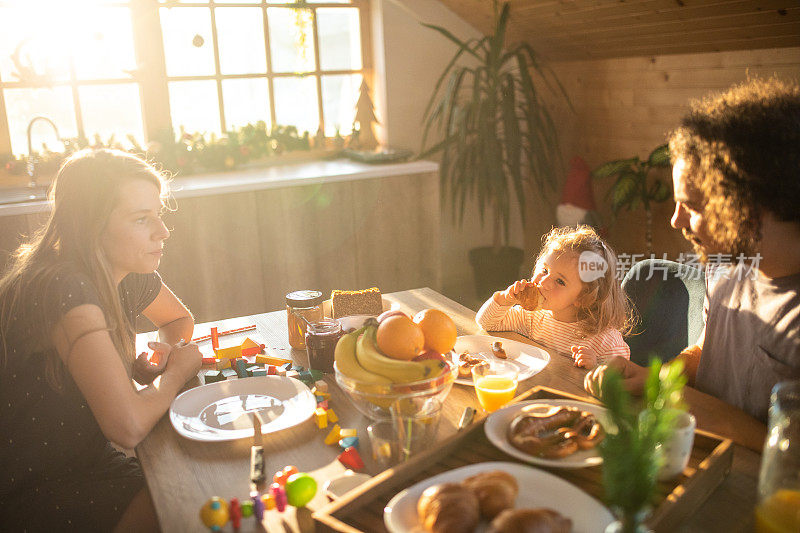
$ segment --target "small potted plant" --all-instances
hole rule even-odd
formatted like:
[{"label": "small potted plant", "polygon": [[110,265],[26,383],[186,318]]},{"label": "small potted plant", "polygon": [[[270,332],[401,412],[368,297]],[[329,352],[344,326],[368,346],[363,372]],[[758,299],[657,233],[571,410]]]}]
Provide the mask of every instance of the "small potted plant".
[{"label": "small potted plant", "polygon": [[623,209],[634,211],[641,205],[644,209],[646,214],[646,239],[647,253],[652,255],[652,204],[662,202],[671,197],[671,187],[658,177],[650,179],[650,174],[653,169],[670,167],[668,144],[664,144],[654,149],[647,158],[643,160],[636,156],[632,158],[611,161],[602,165],[591,173],[594,178],[601,179],[616,176],[616,180],[609,190],[612,210],[615,216]]},{"label": "small potted plant", "polygon": [[608,412],[609,424],[606,437],[599,447],[603,459],[602,476],[606,502],[619,519],[610,525],[606,532],[637,533],[648,531],[644,524],[654,497],[658,473],[662,463],[660,444],[664,442],[673,434],[676,422],[686,409],[682,399],[682,391],[686,382],[682,362],[678,361],[662,365],[661,360],[653,359],[650,365],[644,391],[642,411],[636,409],[630,395],[624,387],[621,375],[609,369],[600,387],[600,398]]}]

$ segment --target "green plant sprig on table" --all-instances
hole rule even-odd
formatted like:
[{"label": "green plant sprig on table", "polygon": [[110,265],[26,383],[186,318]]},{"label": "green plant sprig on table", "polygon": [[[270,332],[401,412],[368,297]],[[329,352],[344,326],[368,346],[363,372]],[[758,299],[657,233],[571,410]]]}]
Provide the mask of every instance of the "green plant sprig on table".
[{"label": "green plant sprig on table", "polygon": [[607,503],[620,511],[623,515],[632,516],[649,507],[654,496],[657,474],[661,464],[661,458],[656,446],[669,438],[675,427],[676,420],[686,409],[683,399],[682,391],[686,383],[682,361],[676,361],[662,365],[660,360],[653,360],[650,365],[644,391],[644,404],[640,412],[635,409],[631,396],[625,388],[620,374],[612,370],[607,373],[600,387],[600,398],[607,410],[610,423],[606,437],[599,447],[603,460],[603,483]]}]

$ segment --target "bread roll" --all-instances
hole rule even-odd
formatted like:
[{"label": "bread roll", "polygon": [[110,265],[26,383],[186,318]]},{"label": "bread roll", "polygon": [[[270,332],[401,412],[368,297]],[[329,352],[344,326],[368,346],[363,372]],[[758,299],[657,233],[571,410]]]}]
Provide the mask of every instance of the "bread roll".
[{"label": "bread roll", "polygon": [[480,512],[483,518],[490,520],[506,509],[513,508],[518,492],[518,485],[516,479],[512,475],[500,470],[478,473],[463,480],[462,484],[474,492],[478,499]]},{"label": "bread roll", "polygon": [[490,524],[488,533],[568,533],[572,531],[572,521],[553,510],[543,508],[541,509],[508,509],[499,514]]},{"label": "bread roll", "polygon": [[537,309],[539,304],[539,291],[537,287],[531,283],[522,292],[517,295],[517,299],[524,310],[533,311]]},{"label": "bread roll", "polygon": [[460,483],[444,483],[429,487],[424,491],[417,503],[418,516],[425,530],[435,533],[460,533],[471,532],[476,526],[480,520],[478,499],[475,493]]}]

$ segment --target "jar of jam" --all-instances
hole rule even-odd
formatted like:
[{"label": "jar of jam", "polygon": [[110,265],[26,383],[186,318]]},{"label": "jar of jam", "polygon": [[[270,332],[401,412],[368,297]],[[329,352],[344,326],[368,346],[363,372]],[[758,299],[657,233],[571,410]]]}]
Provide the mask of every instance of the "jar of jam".
[{"label": "jar of jam", "polygon": [[288,330],[288,338],[290,346],[295,349],[306,349],[305,336],[308,323],[315,322],[323,319],[323,312],[322,305],[323,297],[321,291],[313,290],[301,290],[288,293],[286,296],[286,303]]},{"label": "jar of jam", "polygon": [[309,363],[309,368],[329,373],[333,373],[334,355],[336,346],[339,339],[342,335],[342,329],[340,323],[334,319],[323,319],[316,322],[309,323],[307,328],[305,340]]}]

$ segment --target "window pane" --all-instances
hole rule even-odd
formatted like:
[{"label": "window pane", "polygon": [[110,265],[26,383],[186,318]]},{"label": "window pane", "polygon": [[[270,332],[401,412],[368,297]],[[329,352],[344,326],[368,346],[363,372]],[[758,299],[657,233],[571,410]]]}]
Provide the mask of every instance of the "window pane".
[{"label": "window pane", "polygon": [[268,79],[232,79],[222,81],[222,88],[225,117],[227,124],[227,130],[231,131],[235,128],[239,128],[249,123],[254,123],[260,120],[264,121],[269,127],[270,123],[269,98],[269,92]]},{"label": "window pane", "polygon": [[73,29],[74,33],[73,55],[77,79],[111,79],[130,78],[129,74],[123,71],[136,69],[131,20],[130,8],[93,7],[86,8],[80,13],[75,13]]},{"label": "window pane", "polygon": [[167,76],[188,76],[215,75],[213,47],[211,27],[210,9],[199,7],[175,7],[173,8],[160,8],[160,15],[166,60]]},{"label": "window pane", "polygon": [[274,83],[276,114],[276,120],[277,124],[286,126],[295,125],[300,133],[307,131],[312,134],[318,130],[319,126],[318,104],[315,78],[311,76],[303,77],[278,78],[274,79]]},{"label": "window pane", "polygon": [[104,144],[108,142],[109,137],[113,134],[116,141],[121,143],[123,147],[130,148],[133,144],[128,140],[127,136],[132,134],[141,147],[144,142],[144,137],[139,88],[137,84],[125,84],[84,86],[79,88],[79,93],[84,129],[88,138],[93,139],[95,134],[99,134]]},{"label": "window pane", "polygon": [[[3,93],[5,100],[11,139],[12,152],[16,154],[27,153],[27,127],[32,118],[36,116],[46,116],[54,121],[62,138],[69,138],[78,136],[71,90],[69,87],[59,87],[52,89],[5,89]],[[32,131],[32,143],[34,151],[40,151],[42,147],[42,142],[46,142],[50,149],[64,149],[61,145],[55,143],[55,135],[51,130],[50,126],[43,122],[38,122]]]},{"label": "window pane", "polygon": [[323,110],[325,122],[325,135],[329,137],[334,136],[337,130],[343,135],[349,135],[352,131],[352,127],[355,116],[355,107],[358,100],[360,86],[363,75],[357,74],[352,75],[343,75],[323,76],[322,81]]},{"label": "window pane", "polygon": [[313,71],[315,67],[313,40],[313,22],[310,10],[302,9],[268,8],[268,13],[272,66],[275,72],[304,72]]},{"label": "window pane", "polygon": [[31,3],[25,3],[12,7],[0,7],[0,79],[7,82],[28,81],[36,81],[33,77],[47,75],[50,80],[56,81],[69,79],[70,45],[69,25],[63,23],[64,19],[52,12],[46,17],[42,16],[41,10]]},{"label": "window pane", "polygon": [[222,74],[243,74],[266,73],[266,62],[265,41],[263,27],[263,17],[261,8],[234,7],[232,8],[216,8],[215,12],[220,60],[220,69]]},{"label": "window pane", "polygon": [[359,15],[358,8],[319,8],[317,12],[318,34],[319,38],[321,70],[358,70],[362,69]]},{"label": "window pane", "polygon": [[219,117],[219,103],[215,81],[211,80],[191,81],[169,82],[169,87],[171,118],[174,131],[178,132],[182,125],[188,133],[200,132],[213,133],[221,133]]}]

